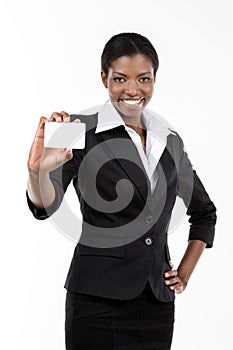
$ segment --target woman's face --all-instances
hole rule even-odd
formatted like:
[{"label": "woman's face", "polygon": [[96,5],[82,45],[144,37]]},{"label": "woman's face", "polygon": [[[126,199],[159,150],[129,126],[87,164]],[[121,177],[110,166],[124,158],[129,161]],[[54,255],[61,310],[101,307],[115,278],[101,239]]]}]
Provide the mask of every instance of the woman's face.
[{"label": "woman's face", "polygon": [[153,94],[155,80],[154,71],[151,60],[142,54],[138,54],[132,57],[123,56],[113,61],[109,69],[108,76],[101,72],[102,81],[108,89],[109,96],[115,107],[124,115],[128,117],[136,117],[140,116],[142,110],[149,102]]}]

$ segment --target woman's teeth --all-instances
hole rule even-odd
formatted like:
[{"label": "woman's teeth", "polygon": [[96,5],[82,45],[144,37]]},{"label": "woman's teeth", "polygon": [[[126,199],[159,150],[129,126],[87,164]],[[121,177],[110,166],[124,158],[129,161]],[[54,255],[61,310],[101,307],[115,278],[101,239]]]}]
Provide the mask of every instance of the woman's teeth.
[{"label": "woman's teeth", "polygon": [[141,98],[141,99],[134,100],[126,99],[122,99],[123,102],[129,105],[136,105],[140,103],[145,98]]}]

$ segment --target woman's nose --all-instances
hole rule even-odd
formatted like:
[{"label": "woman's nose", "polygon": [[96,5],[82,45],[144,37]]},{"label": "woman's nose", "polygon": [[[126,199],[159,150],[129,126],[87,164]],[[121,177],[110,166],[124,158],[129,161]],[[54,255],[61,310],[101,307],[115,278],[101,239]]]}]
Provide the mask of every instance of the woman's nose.
[{"label": "woman's nose", "polygon": [[126,88],[126,92],[131,95],[137,95],[137,89],[138,91],[137,83],[133,81],[129,81]]}]

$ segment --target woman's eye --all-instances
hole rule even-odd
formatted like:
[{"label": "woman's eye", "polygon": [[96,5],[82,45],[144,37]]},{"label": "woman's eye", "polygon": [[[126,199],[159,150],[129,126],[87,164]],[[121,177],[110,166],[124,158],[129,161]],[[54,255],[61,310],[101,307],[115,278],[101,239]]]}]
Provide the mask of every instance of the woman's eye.
[{"label": "woman's eye", "polygon": [[113,78],[114,81],[119,82],[121,83],[125,81],[126,80],[122,77],[117,77]]},{"label": "woman's eye", "polygon": [[[125,78],[121,77],[115,77],[112,79],[116,82],[121,83],[125,82]],[[143,77],[139,79],[139,81],[145,83],[143,82],[148,82],[152,79],[149,77]]]},{"label": "woman's eye", "polygon": [[151,80],[151,78],[149,77],[142,77],[141,79],[140,77],[140,82],[147,82]]}]

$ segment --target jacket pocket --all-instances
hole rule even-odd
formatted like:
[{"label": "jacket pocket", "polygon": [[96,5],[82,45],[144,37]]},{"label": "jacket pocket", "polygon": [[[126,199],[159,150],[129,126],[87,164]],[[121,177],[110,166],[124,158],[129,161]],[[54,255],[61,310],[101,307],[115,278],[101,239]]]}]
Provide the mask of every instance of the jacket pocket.
[{"label": "jacket pocket", "polygon": [[98,248],[81,244],[79,244],[78,247],[78,254],[80,255],[95,256],[104,257],[108,257],[123,258],[125,255],[124,245],[119,246],[115,247],[107,248]]}]

